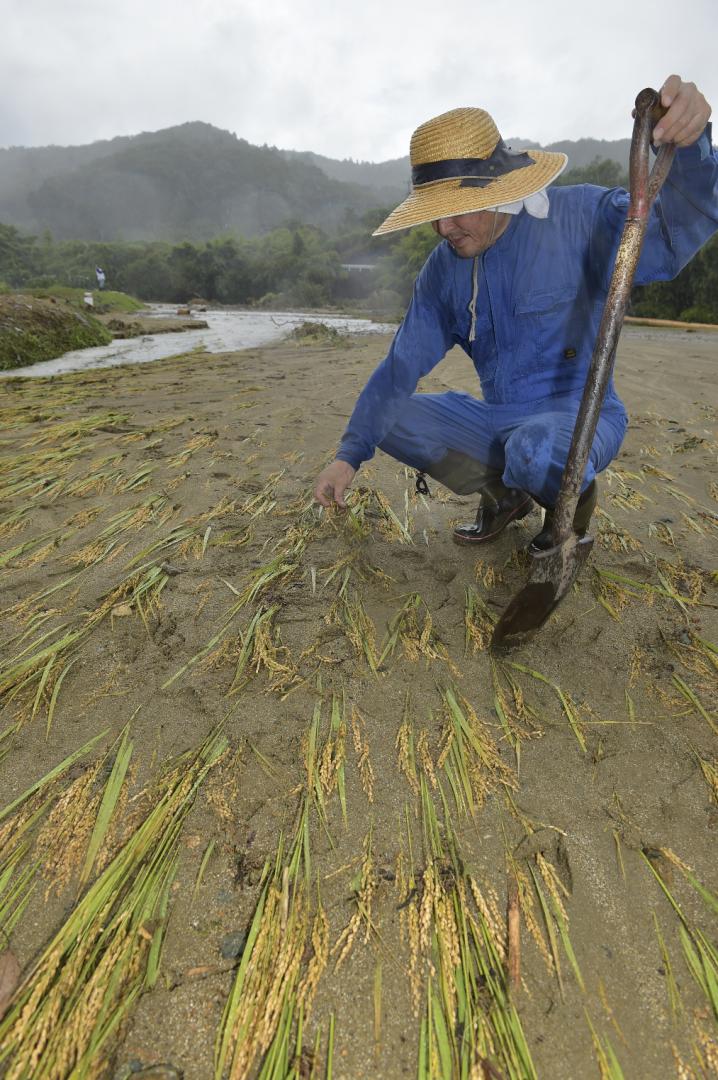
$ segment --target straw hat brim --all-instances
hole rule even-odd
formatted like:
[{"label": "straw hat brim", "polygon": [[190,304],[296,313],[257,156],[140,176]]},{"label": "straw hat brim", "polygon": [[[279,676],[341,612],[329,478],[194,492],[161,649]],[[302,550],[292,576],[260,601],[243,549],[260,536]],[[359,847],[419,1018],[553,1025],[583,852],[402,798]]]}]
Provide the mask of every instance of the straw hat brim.
[{"label": "straw hat brim", "polygon": [[461,179],[440,180],[414,188],[412,192],[386,219],[371,235],[377,236],[429,222],[445,217],[451,217],[461,214],[490,209],[527,198],[544,188],[559,176],[566,166],[568,160],[566,154],[537,150],[527,150],[526,154],[533,159],[534,164],[510,172],[489,183],[486,187],[462,187]]}]

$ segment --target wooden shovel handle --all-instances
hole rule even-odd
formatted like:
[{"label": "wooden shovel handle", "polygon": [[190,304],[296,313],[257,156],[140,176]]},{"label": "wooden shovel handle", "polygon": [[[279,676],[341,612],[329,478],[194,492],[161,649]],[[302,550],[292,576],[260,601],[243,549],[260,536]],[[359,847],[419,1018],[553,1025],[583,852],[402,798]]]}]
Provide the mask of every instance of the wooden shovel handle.
[{"label": "wooden shovel handle", "polygon": [[661,145],[653,169],[649,174],[649,148],[656,115],[658,119],[665,113],[658,92],[648,87],[639,93],[635,101],[634,124],[629,164],[630,178],[630,198],[627,216],[615,260],[612,276],[579,410],[556,504],[552,532],[552,543],[555,548],[573,535],[572,524],[581,484],[606,391],[612,372],[616,349],[645,232],[651,207],[669,171],[676,148],[671,144]]}]

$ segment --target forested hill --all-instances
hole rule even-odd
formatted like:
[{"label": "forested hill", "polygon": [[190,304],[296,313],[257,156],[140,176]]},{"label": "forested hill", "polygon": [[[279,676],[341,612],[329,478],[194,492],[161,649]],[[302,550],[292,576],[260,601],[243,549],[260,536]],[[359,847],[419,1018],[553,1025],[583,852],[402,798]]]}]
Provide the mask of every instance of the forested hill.
[{"label": "forested hill", "polygon": [[290,221],[334,227],[351,211],[361,214],[370,208],[400,198],[404,188],[379,185],[377,189],[333,179],[311,162],[288,159],[278,149],[254,146],[232,134],[203,123],[191,123],[159,131],[75,148],[0,149],[0,221],[38,235],[47,229],[55,239],[116,240],[204,240],[231,233],[249,236],[262,234]]},{"label": "forested hill", "polygon": [[[331,230],[351,214],[362,215],[368,208],[389,206],[406,196],[410,171],[408,158],[376,163],[335,160],[311,153],[255,146],[233,134],[198,121],[159,131],[93,143],[86,146],[0,149],[0,221],[37,236],[47,230],[56,240],[81,239],[90,241],[179,240],[203,241],[224,234],[256,236],[291,222],[321,225]],[[626,165],[628,140],[613,142],[585,139],[553,146],[570,154],[569,167],[583,167],[598,156]],[[511,143],[518,149],[532,144],[519,138]]]}]

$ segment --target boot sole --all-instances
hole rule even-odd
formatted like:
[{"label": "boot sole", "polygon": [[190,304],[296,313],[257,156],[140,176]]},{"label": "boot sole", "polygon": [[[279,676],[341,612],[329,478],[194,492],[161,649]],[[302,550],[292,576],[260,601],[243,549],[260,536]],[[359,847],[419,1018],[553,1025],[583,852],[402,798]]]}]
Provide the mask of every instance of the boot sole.
[{"label": "boot sole", "polygon": [[500,527],[496,529],[492,532],[478,537],[468,537],[454,531],[452,535],[455,543],[468,546],[477,545],[493,541],[499,536],[512,521],[519,520],[526,516],[531,512],[533,505],[533,499],[529,496],[526,500],[517,507],[507,518]]}]

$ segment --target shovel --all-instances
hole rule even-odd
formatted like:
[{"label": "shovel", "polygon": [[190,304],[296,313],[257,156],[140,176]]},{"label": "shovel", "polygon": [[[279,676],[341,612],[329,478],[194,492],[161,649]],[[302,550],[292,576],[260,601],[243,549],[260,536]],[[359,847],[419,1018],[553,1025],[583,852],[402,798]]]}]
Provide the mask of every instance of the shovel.
[{"label": "shovel", "polygon": [[616,349],[652,205],[669,171],[675,151],[674,145],[665,144],[660,147],[650,176],[648,165],[652,129],[667,110],[660,105],[660,94],[647,87],[636,98],[629,168],[630,178],[630,201],[604,309],[562,479],[554,514],[551,549],[533,554],[529,580],[509,604],[493,630],[492,645],[513,646],[542,625],[570,588],[588,557],[594,543],[591,536],[578,537],[572,526],[584,474],[606,390],[612,373]]}]

